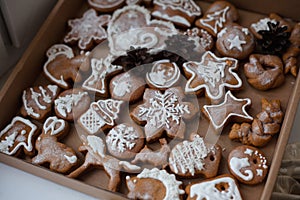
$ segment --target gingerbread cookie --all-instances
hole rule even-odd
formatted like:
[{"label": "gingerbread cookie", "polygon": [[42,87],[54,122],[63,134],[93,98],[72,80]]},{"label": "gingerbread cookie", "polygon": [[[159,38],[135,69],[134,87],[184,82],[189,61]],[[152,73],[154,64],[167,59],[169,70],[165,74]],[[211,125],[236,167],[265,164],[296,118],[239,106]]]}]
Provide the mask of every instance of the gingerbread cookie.
[{"label": "gingerbread cookie", "polygon": [[261,90],[267,90],[278,87],[284,82],[285,78],[283,69],[283,65],[282,61],[280,57],[274,55],[252,54],[249,58],[249,62],[244,65],[244,72],[248,82],[251,85],[255,88]]},{"label": "gingerbread cookie", "polygon": [[60,90],[57,85],[49,85],[45,86],[37,86],[29,88],[23,91],[22,100],[23,105],[22,106],[20,111],[23,116],[29,116],[34,119],[38,120],[42,120],[51,112],[53,103],[55,98],[56,98],[60,91]]},{"label": "gingerbread cookie", "polygon": [[177,25],[181,27],[187,28],[191,26],[191,25],[194,21],[196,17],[198,17],[202,14],[201,11],[200,7],[192,0],[176,1],[178,0],[154,0],[153,2],[154,6],[153,13],[152,11],[152,16],[157,17],[155,18],[163,19],[167,21],[170,21]]},{"label": "gingerbread cookie", "polygon": [[142,130],[137,126],[124,123],[123,123],[116,126],[112,129],[109,132],[106,137],[106,142],[107,148],[110,154],[118,158],[123,159],[129,159],[135,157],[136,154],[143,148],[144,144],[144,134]]},{"label": "gingerbread cookie", "polygon": [[88,92],[85,91],[79,88],[73,88],[75,89],[70,89],[65,91],[60,94],[54,102],[54,109],[57,116],[61,118],[66,120],[71,121],[75,120],[80,116],[89,108],[90,102],[90,98]]},{"label": "gingerbread cookie", "polygon": [[30,121],[21,117],[17,116],[12,119],[11,123],[4,128],[0,133],[0,152],[4,153],[8,155],[12,155],[19,156],[24,151],[25,155],[32,156],[34,155],[34,144],[38,129],[38,127]]},{"label": "gingerbread cookie", "polygon": [[165,45],[164,42],[167,37],[177,33],[178,32],[172,23],[156,20],[151,21],[151,17],[150,12],[146,9],[142,7],[135,5],[130,5],[118,10],[113,13],[112,19],[108,25],[108,38],[110,51],[113,55],[117,56],[124,55],[131,47],[138,48],[147,48],[151,50],[151,52],[155,52],[163,49]]},{"label": "gingerbread cookie", "polygon": [[186,125],[183,119],[190,119],[194,117],[197,112],[197,108],[190,102],[183,102],[184,94],[180,87],[174,87],[168,89],[163,93],[158,90],[152,89],[146,89],[143,97],[144,103],[136,107],[129,115],[139,124],[145,124],[146,122],[145,129],[146,141],[149,142],[157,140],[161,136],[164,131],[166,131],[167,135],[172,138],[184,138],[185,129]]},{"label": "gingerbread cookie", "polygon": [[150,170],[149,169],[145,169],[139,174],[135,177],[131,177],[127,176],[126,179],[126,184],[129,190],[127,197],[131,199],[162,199],[166,200],[170,199],[175,200],[180,200],[182,194],[183,196],[184,192],[181,188],[182,181],[177,181],[174,174],[169,174],[166,170],[161,170],[154,168]]},{"label": "gingerbread cookie", "polygon": [[237,121],[250,121],[254,119],[247,113],[246,108],[246,107],[251,105],[251,100],[248,98],[241,99],[234,97],[230,91],[228,91],[225,95],[224,101],[219,104],[215,105],[204,105],[202,111],[207,118],[208,118],[213,127],[217,130],[223,128],[229,121],[229,119]]},{"label": "gingerbread cookie", "polygon": [[208,51],[209,52],[204,53],[201,59],[201,62],[190,61],[183,64],[183,69],[185,74],[188,78],[185,88],[185,92],[190,93],[194,93],[201,94],[205,90],[206,95],[210,100],[215,101],[221,99],[224,95],[225,88],[234,89],[239,89],[242,85],[242,81],[239,76],[234,70],[236,70],[238,66],[238,61],[235,59],[227,57],[221,58],[216,57],[212,52]]},{"label": "gingerbread cookie", "polygon": [[144,77],[138,76],[133,73],[129,72],[124,72],[124,73],[114,76],[111,80],[109,85],[111,97],[114,99],[120,100],[128,102],[134,102],[141,98],[144,92],[146,85],[146,81],[145,83]]},{"label": "gingerbread cookie", "polygon": [[235,148],[229,153],[228,160],[228,166],[231,173],[231,174],[241,182],[245,184],[249,184],[252,185],[260,183],[264,180],[267,174],[268,170],[267,160],[263,153],[263,152],[256,148],[251,146],[242,145]]},{"label": "gingerbread cookie", "polygon": [[106,154],[106,148],[105,143],[100,137],[88,135],[83,143],[83,145],[79,147],[79,151],[85,154],[85,159],[83,164],[67,176],[71,178],[75,178],[81,175],[85,171],[92,167],[103,167],[106,173],[108,174],[109,178],[108,188],[106,189],[116,192],[121,181],[121,170],[126,172],[135,173],[140,172],[140,166],[133,165],[126,161],[121,161],[111,156]]},{"label": "gingerbread cookie", "polygon": [[186,30],[183,34],[189,36],[191,40],[193,40],[196,46],[195,50],[199,52],[202,52],[203,50],[207,51],[211,50],[214,46],[214,40],[213,38],[206,30],[197,28],[198,27],[194,27],[194,28]]},{"label": "gingerbread cookie", "polygon": [[35,147],[38,153],[32,160],[32,164],[42,165],[48,163],[50,170],[61,173],[67,173],[70,169],[78,164],[78,159],[74,150],[66,145],[62,143],[58,142],[58,138],[60,138],[68,132],[69,126],[67,122],[61,119],[59,119],[55,116],[56,117],[49,117],[45,122],[43,126],[43,130],[40,136],[36,139]]},{"label": "gingerbread cookie", "polygon": [[154,62],[151,68],[151,71],[146,74],[146,81],[150,87],[160,89],[167,89],[174,86],[178,85],[180,78],[181,75],[180,70],[176,63],[166,59],[167,60],[161,60]]},{"label": "gingerbread cookie", "polygon": [[78,122],[79,125],[84,128],[85,132],[86,130],[88,134],[95,134],[99,132],[103,129],[109,128],[115,125],[115,124],[114,120],[117,119],[120,113],[120,108],[123,101],[120,101],[111,99],[107,99],[105,100],[99,100],[96,102],[92,102],[90,105],[89,109],[79,117]]},{"label": "gingerbread cookie", "polygon": [[255,46],[255,39],[251,32],[250,33],[249,29],[236,24],[232,24],[225,27],[219,32],[217,36],[216,47],[219,53],[224,56],[232,57],[238,59],[245,59],[254,50]]},{"label": "gingerbread cookie", "polygon": [[89,70],[90,61],[88,57],[89,52],[75,56],[72,49],[66,45],[62,44],[56,44],[49,48],[47,52],[47,56],[48,58],[47,62],[43,65],[43,70],[47,78],[52,82],[65,89],[68,89],[72,87],[74,82],[82,82],[82,73]]},{"label": "gingerbread cookie", "polygon": [[216,37],[219,32],[224,28],[226,24],[231,23],[238,20],[239,17],[237,9],[230,3],[226,1],[215,1],[214,3],[210,5],[208,9],[205,13],[203,17],[197,20],[196,19],[195,25],[200,28],[202,28],[206,30],[212,35]]},{"label": "gingerbread cookie", "polygon": [[98,95],[102,97],[108,97],[109,93],[107,87],[108,83],[107,82],[109,78],[122,71],[122,67],[118,65],[113,65],[112,63],[113,59],[113,55],[109,55],[105,58],[102,58],[98,60],[99,59],[92,58],[91,61],[92,74],[85,80],[82,86],[85,89],[94,92]]},{"label": "gingerbread cookie", "polygon": [[125,0],[88,0],[88,2],[89,6],[90,6],[96,10],[100,12],[112,12],[119,8],[120,8],[125,4]]},{"label": "gingerbread cookie", "polygon": [[177,175],[184,177],[194,177],[200,175],[204,175],[205,178],[210,178],[216,176],[218,170],[222,155],[222,148],[218,145],[213,145],[205,143],[201,137],[197,134],[193,134],[192,142],[186,140],[175,145],[171,151],[169,159],[169,166],[171,171]]},{"label": "gingerbread cookie", "polygon": [[64,38],[64,42],[67,43],[73,43],[78,42],[78,47],[83,50],[91,49],[94,45],[94,44],[98,44],[107,38],[107,34],[104,28],[102,27],[107,25],[111,18],[111,16],[106,14],[104,15],[97,16],[97,12],[93,9],[89,9],[83,14],[82,18],[73,19],[68,21],[68,24],[71,29],[68,33]]},{"label": "gingerbread cookie", "polygon": [[186,188],[185,190],[188,196],[187,200],[193,200],[197,199],[201,200],[205,199],[208,200],[212,199],[223,200],[230,200],[228,199],[237,200],[242,200],[242,197],[240,192],[239,187],[236,181],[232,176],[225,174],[221,175],[214,178],[208,179],[195,183],[189,184]]}]

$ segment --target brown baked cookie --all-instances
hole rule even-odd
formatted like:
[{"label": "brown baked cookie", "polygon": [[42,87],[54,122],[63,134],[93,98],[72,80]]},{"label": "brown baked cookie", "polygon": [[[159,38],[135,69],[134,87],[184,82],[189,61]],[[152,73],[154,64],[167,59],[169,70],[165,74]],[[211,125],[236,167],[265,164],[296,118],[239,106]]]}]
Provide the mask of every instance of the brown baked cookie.
[{"label": "brown baked cookie", "polygon": [[133,165],[126,161],[121,161],[111,156],[106,154],[106,148],[105,143],[100,137],[96,136],[88,135],[83,143],[79,148],[79,152],[85,153],[85,159],[83,164],[67,176],[71,178],[75,178],[79,176],[84,172],[92,168],[96,168],[103,167],[105,171],[109,177],[109,182],[106,188],[111,191],[116,192],[121,181],[121,171],[132,173],[136,173],[140,171],[140,166]]},{"label": "brown baked cookie", "polygon": [[143,148],[144,144],[144,134],[142,130],[137,126],[124,123],[123,123],[116,126],[109,131],[106,137],[106,142],[107,148],[110,154],[118,158],[123,159],[130,159],[132,158]]},{"label": "brown baked cookie", "polygon": [[245,145],[243,145],[235,148],[229,153],[228,160],[228,167],[230,171],[231,174],[241,182],[245,184],[253,185],[262,182],[265,178],[267,174],[268,170],[267,160],[262,151],[254,147]]},{"label": "brown baked cookie", "polygon": [[230,3],[226,1],[215,1],[214,3],[210,5],[208,9],[205,13],[203,17],[197,20],[196,19],[195,25],[200,28],[202,28],[206,30],[212,35],[216,37],[219,32],[224,28],[226,24],[231,23],[238,20],[239,17],[237,9]]},{"label": "brown baked cookie", "polygon": [[216,176],[217,174],[222,155],[222,150],[220,146],[216,144],[214,145],[208,144],[203,141],[203,138],[196,134],[193,134],[192,141],[186,141],[186,140],[175,145],[171,151],[169,158],[169,166],[171,171],[177,175],[184,177],[196,177],[202,174],[206,178],[210,178]]},{"label": "brown baked cookie", "polygon": [[66,145],[62,143],[58,142],[58,138],[60,138],[68,132],[69,126],[67,122],[62,119],[58,119],[55,115],[54,117],[50,117],[45,121],[41,135],[36,139],[35,147],[38,152],[38,154],[32,159],[32,163],[39,165],[49,164],[50,170],[61,173],[67,173],[71,169],[78,164],[78,159],[74,150]]},{"label": "brown baked cookie", "polygon": [[124,102],[122,101],[110,99],[105,99],[107,100],[99,100],[96,102],[92,102],[88,110],[80,116],[78,120],[78,124],[89,134],[94,134],[98,133],[102,130],[113,127],[115,124],[115,120],[119,117],[120,113],[121,104]]},{"label": "brown baked cookie", "polygon": [[209,179],[206,179],[202,181],[196,183],[192,183],[187,186],[185,190],[187,194],[188,195],[187,200],[201,200],[205,199],[207,200],[211,199],[222,200],[230,200],[228,199],[237,200],[241,200],[242,198],[237,181],[230,175],[226,174]]},{"label": "brown baked cookie", "polygon": [[77,43],[78,41],[78,47],[83,50],[91,49],[94,45],[94,44],[98,44],[100,43],[107,38],[107,34],[104,28],[102,27],[107,25],[111,18],[111,16],[106,14],[105,14],[98,16],[96,11],[94,9],[90,9],[86,11],[85,12],[81,18],[79,18],[68,20],[68,24],[71,29],[64,38],[64,42],[67,43]]},{"label": "brown baked cookie", "polygon": [[88,0],[88,2],[89,6],[90,6],[96,10],[100,12],[112,12],[119,8],[120,8],[125,4],[125,0]]},{"label": "brown baked cookie", "polygon": [[109,95],[108,89],[107,87],[108,83],[108,79],[113,76],[122,71],[122,67],[118,65],[113,65],[112,63],[113,59],[113,55],[109,55],[105,58],[97,59],[92,57],[91,62],[92,74],[85,80],[82,86],[85,89],[89,91],[96,92],[94,93],[98,96],[104,97],[108,97]]},{"label": "brown baked cookie", "polygon": [[191,27],[192,23],[194,22],[195,18],[200,16],[201,14],[201,10],[199,6],[192,0],[186,0],[182,1],[172,0],[167,1],[165,0],[155,0],[153,1],[154,7],[152,14],[154,17],[168,21],[170,21],[179,26],[185,28]]},{"label": "brown baked cookie", "polygon": [[150,170],[145,168],[141,173],[134,177],[126,176],[126,184],[129,191],[127,197],[131,199],[161,199],[180,200],[182,194],[183,196],[184,192],[181,188],[182,181],[177,181],[174,174],[169,174],[167,171],[154,168]]},{"label": "brown baked cookie", "polygon": [[207,51],[211,50],[214,46],[214,39],[211,34],[209,34],[206,30],[197,28],[198,27],[194,27],[194,28],[186,30],[183,34],[189,36],[191,40],[194,40],[195,42],[196,48],[195,50],[199,52],[202,52],[203,49]]},{"label": "brown baked cookie", "polygon": [[244,73],[247,78],[248,83],[255,88],[259,90],[267,90],[278,87],[283,84],[283,83],[285,79],[282,61],[280,57],[274,55],[252,54],[249,58],[249,62],[244,65]]},{"label": "brown baked cookie", "polygon": [[232,57],[238,59],[245,59],[254,50],[255,46],[255,39],[251,32],[250,33],[249,29],[236,24],[229,24],[231,25],[226,25],[218,34],[217,36],[216,47],[219,53],[224,56]]},{"label": "brown baked cookie", "polygon": [[79,88],[72,88],[74,89],[70,89],[63,92],[55,99],[54,104],[54,109],[57,116],[61,118],[66,120],[71,121],[75,120],[80,116],[89,108],[90,102],[91,101],[88,92],[85,91]]},{"label": "brown baked cookie", "polygon": [[89,70],[90,61],[89,56],[88,58],[89,53],[82,54],[75,56],[72,49],[68,46],[63,44],[56,44],[49,48],[47,55],[48,59],[46,63],[44,64],[43,69],[44,73],[49,80],[62,88],[67,89],[72,88],[74,82],[82,82],[82,73]]},{"label": "brown baked cookie", "polygon": [[30,121],[21,117],[17,116],[12,119],[11,123],[4,128],[0,133],[0,152],[10,155],[19,156],[23,151],[25,155],[29,156],[33,156],[35,151],[34,147],[34,143],[37,135],[38,129],[38,127]]},{"label": "brown baked cookie", "polygon": [[38,86],[27,88],[27,89],[23,91],[22,99],[22,103],[23,103],[20,111],[23,116],[28,116],[34,119],[38,120],[42,120],[51,112],[53,103],[55,98],[56,98],[60,91],[59,87],[56,85],[48,85],[46,86]]},{"label": "brown baked cookie", "polygon": [[134,108],[130,115],[137,123],[142,125],[146,123],[145,128],[146,141],[151,142],[157,140],[163,134],[164,130],[168,136],[172,138],[184,138],[185,129],[186,125],[183,119],[190,119],[194,117],[197,112],[197,108],[190,102],[184,102],[183,99],[185,97],[183,92],[180,87],[174,87],[168,89],[162,93],[161,91],[153,89],[146,89],[143,97],[144,103],[141,104]]}]

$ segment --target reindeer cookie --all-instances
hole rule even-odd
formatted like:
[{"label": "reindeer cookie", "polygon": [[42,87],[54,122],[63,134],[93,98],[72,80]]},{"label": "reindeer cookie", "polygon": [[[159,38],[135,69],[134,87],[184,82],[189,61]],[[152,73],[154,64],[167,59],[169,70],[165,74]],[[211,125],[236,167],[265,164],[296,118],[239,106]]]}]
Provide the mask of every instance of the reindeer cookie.
[{"label": "reindeer cookie", "polygon": [[68,133],[69,127],[68,123],[62,119],[58,119],[55,115],[54,117],[49,117],[45,122],[43,126],[43,130],[41,134],[36,141],[35,147],[39,153],[32,159],[32,164],[42,165],[48,162],[50,170],[61,173],[67,173],[71,169],[78,164],[78,159],[74,150],[66,145],[62,143],[58,142],[58,138],[62,137]]},{"label": "reindeer cookie", "polygon": [[82,54],[75,56],[72,49],[68,46],[63,44],[56,44],[49,48],[47,55],[48,59],[46,63],[44,64],[43,69],[45,76],[52,82],[56,84],[60,87],[64,89],[68,89],[72,87],[74,82],[82,82],[82,73],[89,70],[90,60],[88,57],[88,53]]}]

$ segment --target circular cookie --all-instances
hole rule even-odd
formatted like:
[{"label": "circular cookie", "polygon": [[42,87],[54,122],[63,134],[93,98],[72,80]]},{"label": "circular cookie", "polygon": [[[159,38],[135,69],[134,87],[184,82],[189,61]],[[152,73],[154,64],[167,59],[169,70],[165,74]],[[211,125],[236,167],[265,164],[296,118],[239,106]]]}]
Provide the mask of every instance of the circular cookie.
[{"label": "circular cookie", "polygon": [[194,28],[186,30],[184,33],[184,35],[188,35],[191,39],[195,41],[196,49],[194,50],[198,50],[203,49],[207,51],[211,50],[214,46],[214,40],[212,36],[206,30],[197,28],[198,27],[194,27]]},{"label": "circular cookie", "polygon": [[128,159],[132,158],[143,148],[144,144],[144,135],[142,130],[137,126],[123,123],[116,126],[112,129],[109,132],[106,137],[106,140],[107,148],[110,154],[118,158],[124,159]]},{"label": "circular cookie", "polygon": [[265,178],[267,174],[268,171],[267,160],[263,153],[263,152],[256,148],[251,146],[243,145],[244,146],[239,146],[234,149],[229,153],[228,160],[228,166],[231,174],[241,182],[245,184],[253,185],[262,182]]},{"label": "circular cookie", "polygon": [[244,59],[254,50],[255,46],[255,41],[254,37],[248,28],[247,28],[234,24],[227,26],[220,31],[217,36],[216,47],[220,54],[224,56],[232,57],[238,59]]},{"label": "circular cookie", "polygon": [[73,88],[75,89],[70,89],[65,91],[60,94],[54,102],[54,106],[55,112],[58,117],[69,121],[74,121],[72,120],[76,119],[88,109],[90,105],[90,98],[87,92],[83,90],[78,88]]}]

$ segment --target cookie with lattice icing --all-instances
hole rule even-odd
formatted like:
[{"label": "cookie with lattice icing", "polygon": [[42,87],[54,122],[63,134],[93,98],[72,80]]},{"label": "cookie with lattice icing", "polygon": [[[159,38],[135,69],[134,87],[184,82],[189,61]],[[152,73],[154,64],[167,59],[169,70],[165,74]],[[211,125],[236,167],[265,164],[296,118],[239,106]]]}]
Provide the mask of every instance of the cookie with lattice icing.
[{"label": "cookie with lattice icing", "polygon": [[20,110],[21,114],[24,116],[28,116],[32,118],[37,120],[41,120],[45,119],[47,115],[51,112],[53,103],[54,103],[54,100],[58,95],[60,91],[59,87],[56,85],[48,85],[46,86],[36,86],[28,88],[27,89],[23,91],[22,98],[22,102],[23,104]]},{"label": "cookie with lattice icing", "polygon": [[202,174],[206,178],[210,178],[216,176],[217,174],[222,155],[222,150],[220,146],[216,144],[214,145],[204,142],[203,138],[196,134],[193,134],[191,142],[186,140],[175,145],[170,153],[169,160],[169,166],[171,171],[177,175],[184,177],[196,177]]}]

